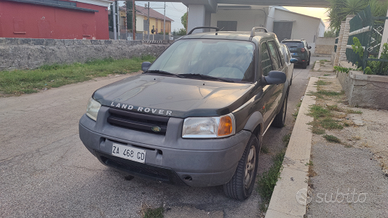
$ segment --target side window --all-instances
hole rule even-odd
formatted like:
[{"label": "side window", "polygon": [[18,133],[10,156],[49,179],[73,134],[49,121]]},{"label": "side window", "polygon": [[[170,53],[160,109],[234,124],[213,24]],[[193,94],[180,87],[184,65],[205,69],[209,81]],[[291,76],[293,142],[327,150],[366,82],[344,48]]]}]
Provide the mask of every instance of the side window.
[{"label": "side window", "polygon": [[266,42],[261,45],[260,54],[261,52],[261,64],[262,72],[263,76],[267,76],[270,71],[273,70],[272,64]]},{"label": "side window", "polygon": [[289,54],[286,48],[285,47],[281,48],[284,50],[281,50],[285,53],[283,54],[284,56],[285,62],[288,63],[290,62],[289,58]]},{"label": "side window", "polygon": [[278,49],[275,43],[276,42],[271,41],[267,43],[269,44],[268,45],[271,58],[272,59],[273,69],[278,69],[282,66],[281,63]]}]

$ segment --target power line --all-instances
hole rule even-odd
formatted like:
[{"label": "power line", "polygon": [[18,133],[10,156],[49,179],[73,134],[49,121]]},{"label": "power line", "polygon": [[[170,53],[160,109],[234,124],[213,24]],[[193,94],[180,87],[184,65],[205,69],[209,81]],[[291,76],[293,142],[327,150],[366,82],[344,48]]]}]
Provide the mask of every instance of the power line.
[{"label": "power line", "polygon": [[184,13],[186,13],[186,11],[182,11],[182,10],[176,8],[172,2],[169,2],[173,7],[176,11]]}]

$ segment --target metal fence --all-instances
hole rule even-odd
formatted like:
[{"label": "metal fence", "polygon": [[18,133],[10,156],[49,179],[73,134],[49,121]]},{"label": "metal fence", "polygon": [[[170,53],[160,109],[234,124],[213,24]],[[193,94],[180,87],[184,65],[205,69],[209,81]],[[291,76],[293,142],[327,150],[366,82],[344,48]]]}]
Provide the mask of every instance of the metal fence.
[{"label": "metal fence", "polygon": [[367,46],[369,42],[370,31],[371,31],[373,23],[373,19],[372,17],[370,8],[368,7],[363,11],[359,12],[354,18],[350,20],[349,25],[350,23],[350,30],[349,37],[347,45],[346,54],[347,60],[358,66],[363,66],[363,68],[365,68],[364,64],[363,53],[356,54],[353,49],[352,45],[354,44],[354,37],[357,37],[361,44],[364,51]]},{"label": "metal fence", "polygon": [[[384,28],[386,17],[373,17],[369,5],[366,9],[358,13],[354,18],[350,20],[350,30],[349,37],[346,49],[346,54],[347,60],[351,62],[359,67],[363,68],[365,74],[365,68],[369,65],[379,65],[379,67],[374,67],[375,74],[386,75],[388,72],[383,72],[383,65],[387,65],[384,63],[388,63],[388,59],[378,59]],[[362,48],[361,52],[356,53],[353,48],[355,37],[358,39],[361,44]]]}]

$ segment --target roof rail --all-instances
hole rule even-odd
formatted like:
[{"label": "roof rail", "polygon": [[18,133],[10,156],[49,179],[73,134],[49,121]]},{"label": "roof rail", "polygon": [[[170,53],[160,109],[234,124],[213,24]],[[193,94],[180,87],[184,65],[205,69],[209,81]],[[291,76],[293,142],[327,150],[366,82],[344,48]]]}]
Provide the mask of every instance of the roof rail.
[{"label": "roof rail", "polygon": [[263,27],[253,27],[251,31],[250,40],[255,36],[256,29],[257,30],[259,29],[262,30],[267,33],[268,33],[267,29]]},{"label": "roof rail", "polygon": [[193,30],[200,29],[216,29],[214,30],[219,31],[219,28],[217,27],[196,27],[192,29],[187,35],[189,35],[193,33],[195,31]]}]

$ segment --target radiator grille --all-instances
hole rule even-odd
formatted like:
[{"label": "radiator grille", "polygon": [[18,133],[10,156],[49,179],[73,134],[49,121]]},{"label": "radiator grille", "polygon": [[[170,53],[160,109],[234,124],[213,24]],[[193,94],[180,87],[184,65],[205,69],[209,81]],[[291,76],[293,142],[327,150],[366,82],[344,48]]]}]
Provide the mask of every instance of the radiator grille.
[{"label": "radiator grille", "polygon": [[118,109],[110,108],[109,111],[110,115],[107,121],[112,125],[119,126],[125,128],[130,129],[157,134],[165,135],[169,118],[169,117],[156,116],[154,115],[137,113]]}]

